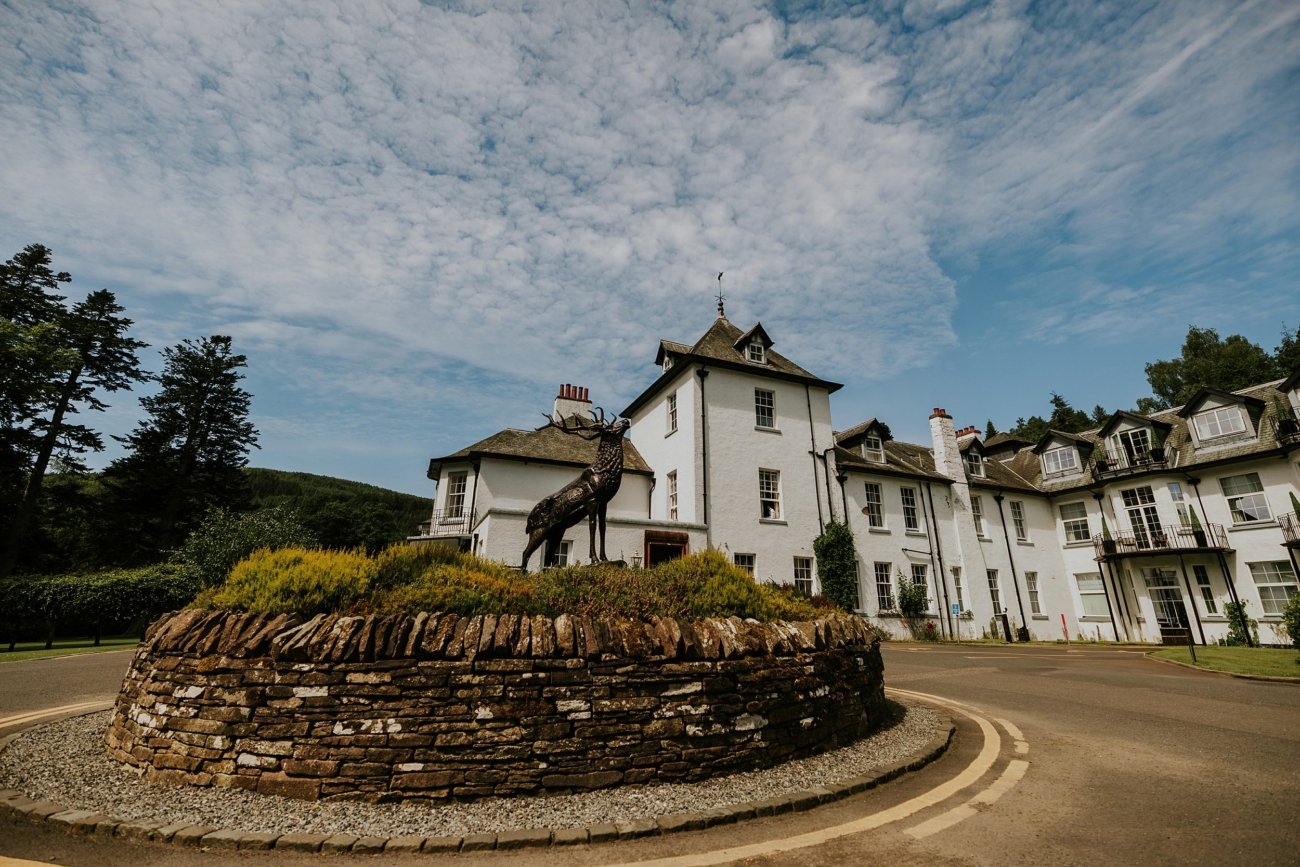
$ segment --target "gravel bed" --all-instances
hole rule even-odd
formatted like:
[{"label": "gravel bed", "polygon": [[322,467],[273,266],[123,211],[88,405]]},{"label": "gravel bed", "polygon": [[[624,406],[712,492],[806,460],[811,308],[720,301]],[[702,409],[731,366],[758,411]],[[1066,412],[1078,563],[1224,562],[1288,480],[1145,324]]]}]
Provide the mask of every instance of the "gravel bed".
[{"label": "gravel bed", "polygon": [[853,777],[893,763],[920,749],[935,734],[936,714],[925,706],[890,703],[896,717],[888,727],[850,746],[762,771],[745,772],[697,783],[676,783],[553,796],[487,800],[442,806],[299,801],[226,788],[203,788],[146,783],[130,768],[107,758],[100,741],[112,712],[98,713],[45,725],[19,736],[0,758],[0,788],[11,788],[73,808],[93,810],[123,819],[160,819],[255,832],[347,833],[362,836],[460,836],[519,828],[569,828],[698,810],[778,796]]}]

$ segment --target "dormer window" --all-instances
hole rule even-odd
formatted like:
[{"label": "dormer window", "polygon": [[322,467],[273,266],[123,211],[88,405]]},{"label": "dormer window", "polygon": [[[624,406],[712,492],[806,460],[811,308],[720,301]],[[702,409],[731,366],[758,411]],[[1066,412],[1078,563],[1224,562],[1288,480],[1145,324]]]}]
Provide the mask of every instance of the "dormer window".
[{"label": "dormer window", "polygon": [[672,356],[665,355],[662,365],[662,370],[666,372],[672,368],[674,364],[674,360]]},{"label": "dormer window", "polygon": [[1077,470],[1079,465],[1076,450],[1072,447],[1062,447],[1046,451],[1043,455],[1043,468],[1046,475],[1059,474]]},{"label": "dormer window", "polygon": [[1150,436],[1147,430],[1142,428],[1120,432],[1118,436],[1119,444],[1130,466],[1145,463],[1148,459],[1150,448]]},{"label": "dormer window", "polygon": [[873,435],[869,435],[864,438],[862,445],[862,451],[864,458],[873,462],[884,463],[886,459],[882,441],[880,437]]},{"label": "dormer window", "polygon": [[1193,419],[1199,439],[1203,441],[1216,438],[1244,432],[1246,428],[1239,407],[1235,406],[1228,406],[1207,411],[1196,415]]},{"label": "dormer window", "polygon": [[965,458],[966,469],[969,477],[982,478],[986,475],[982,455],[972,450],[966,453]]},{"label": "dormer window", "polygon": [[766,364],[765,348],[761,341],[753,341],[748,346],[747,356],[749,361],[753,363],[762,364]]}]

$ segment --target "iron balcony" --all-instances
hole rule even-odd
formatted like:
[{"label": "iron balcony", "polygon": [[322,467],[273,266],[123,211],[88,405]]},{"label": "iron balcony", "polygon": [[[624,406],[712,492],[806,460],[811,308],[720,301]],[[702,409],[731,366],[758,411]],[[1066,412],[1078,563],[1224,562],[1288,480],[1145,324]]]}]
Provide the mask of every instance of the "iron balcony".
[{"label": "iron balcony", "polygon": [[1095,480],[1110,479],[1151,470],[1165,470],[1169,467],[1165,447],[1154,447],[1144,454],[1130,457],[1127,453],[1113,453],[1108,450],[1099,455],[1100,447],[1097,448],[1089,462],[1091,472]]},{"label": "iron balcony", "polygon": [[1293,512],[1278,516],[1278,522],[1282,530],[1284,546],[1290,548],[1300,548],[1300,513]]},{"label": "iron balcony", "polygon": [[1173,553],[1227,552],[1232,550],[1223,527],[1217,524],[1207,524],[1200,528],[1184,525],[1165,525],[1158,528],[1144,528],[1139,532],[1118,533],[1111,539],[1105,539],[1100,534],[1093,537],[1094,550],[1098,560],[1138,556],[1155,556]]},{"label": "iron balcony", "polygon": [[1280,444],[1287,445],[1300,443],[1300,422],[1293,418],[1280,418],[1275,415],[1269,417],[1275,439]]},{"label": "iron balcony", "polygon": [[476,510],[461,510],[437,510],[433,512],[431,520],[418,524],[418,538],[425,538],[468,537],[476,523]]}]

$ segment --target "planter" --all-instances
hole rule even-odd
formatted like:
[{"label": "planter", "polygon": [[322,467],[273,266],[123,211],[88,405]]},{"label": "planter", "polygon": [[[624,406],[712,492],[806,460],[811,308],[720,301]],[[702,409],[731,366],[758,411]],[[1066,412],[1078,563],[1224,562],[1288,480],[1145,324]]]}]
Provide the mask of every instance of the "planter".
[{"label": "planter", "polygon": [[1150,463],[1164,463],[1166,459],[1164,447],[1152,447],[1148,453],[1148,459]]},{"label": "planter", "polygon": [[1109,471],[1110,467],[1109,462],[1105,460],[1096,460],[1094,463],[1094,468],[1097,473],[1105,473]]},{"label": "planter", "polygon": [[1117,544],[1116,540],[1110,539],[1106,539],[1102,541],[1103,553],[1109,555],[1117,553]]},{"label": "planter", "polygon": [[1207,533],[1202,529],[1197,529],[1192,531],[1192,533],[1196,546],[1202,548],[1208,547]]},{"label": "planter", "polygon": [[1300,423],[1297,419],[1285,418],[1280,418],[1276,420],[1278,437],[1291,437],[1300,436]]}]

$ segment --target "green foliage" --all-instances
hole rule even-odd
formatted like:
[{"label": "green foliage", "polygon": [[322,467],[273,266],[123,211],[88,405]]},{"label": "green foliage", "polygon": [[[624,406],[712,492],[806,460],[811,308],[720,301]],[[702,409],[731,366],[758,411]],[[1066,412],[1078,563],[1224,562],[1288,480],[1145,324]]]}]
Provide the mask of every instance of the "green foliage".
[{"label": "green foliage", "polygon": [[1275,349],[1274,355],[1280,376],[1287,376],[1296,371],[1300,371],[1300,327],[1293,331],[1283,323],[1280,343]]},{"label": "green foliage", "polygon": [[1293,511],[1300,519],[1300,499],[1298,499],[1294,491],[1290,491],[1289,494]]},{"label": "green foliage", "polygon": [[317,540],[292,510],[281,506],[247,513],[239,513],[219,508],[212,509],[171,558],[172,562],[189,568],[198,575],[204,586],[211,586],[223,582],[236,564],[259,549],[274,550],[289,547],[309,548],[315,546]]},{"label": "green foliage", "polygon": [[1258,623],[1246,613],[1245,608],[1248,604],[1248,600],[1243,600],[1239,603],[1229,602],[1224,605],[1224,612],[1228,620],[1230,628],[1229,633],[1226,638],[1219,639],[1219,644],[1226,646],[1248,646],[1253,644],[1258,647]]},{"label": "green foliage", "polygon": [[906,623],[914,638],[921,640],[927,639],[924,620],[924,615],[930,605],[926,585],[915,583],[904,575],[900,568],[896,575],[898,611]]},{"label": "green foliage", "polygon": [[1194,530],[1198,531],[1203,529],[1202,525],[1193,506],[1189,504],[1188,509],[1189,513],[1190,525]]},{"label": "green foliage", "polygon": [[831,521],[825,528],[823,533],[813,541],[813,548],[817,562],[818,573],[823,591],[832,602],[844,611],[852,613],[858,606],[858,596],[856,562],[856,553],[852,531],[846,523]]},{"label": "green foliage", "polygon": [[1104,540],[1109,541],[1114,540],[1111,534],[1104,514],[1101,515],[1101,534]]},{"label": "green foliage", "polygon": [[[1300,648],[1300,594],[1295,594],[1290,597],[1282,612],[1282,624],[1289,639],[1298,651]],[[1280,631],[1275,626],[1275,631]]]},{"label": "green foliage", "polygon": [[1277,358],[1241,335],[1234,335],[1222,340],[1215,329],[1191,326],[1188,332],[1179,358],[1156,361],[1146,365],[1145,370],[1158,408],[1168,408],[1185,404],[1199,388],[1206,386],[1231,391],[1277,378],[1289,371],[1283,371]]},{"label": "green foliage", "polygon": [[990,418],[986,423],[984,438],[986,442],[997,434],[997,429]]},{"label": "green foliage", "polygon": [[1094,417],[1100,414],[1104,422],[1105,411],[1101,406],[1096,407],[1092,416],[1081,410],[1074,409],[1066,399],[1053,391],[1050,400],[1053,409],[1051,415],[1046,419],[1035,415],[1026,421],[1023,417],[1018,419],[1015,427],[1009,433],[1035,443],[1051,430],[1075,433],[1090,429],[1098,423]]},{"label": "green foliage", "polygon": [[644,569],[629,569],[606,563],[586,564],[523,574],[507,566],[446,547],[396,545],[371,558],[360,552],[285,549],[278,552],[258,551],[235,567],[225,585],[203,594],[199,604],[242,610],[312,614],[323,611],[364,610],[386,613],[417,610],[448,611],[464,615],[502,612],[644,619],[653,615],[696,618],[738,616],[743,618],[807,620],[824,613],[812,600],[786,589],[760,584],[716,551],[703,552]]}]

